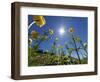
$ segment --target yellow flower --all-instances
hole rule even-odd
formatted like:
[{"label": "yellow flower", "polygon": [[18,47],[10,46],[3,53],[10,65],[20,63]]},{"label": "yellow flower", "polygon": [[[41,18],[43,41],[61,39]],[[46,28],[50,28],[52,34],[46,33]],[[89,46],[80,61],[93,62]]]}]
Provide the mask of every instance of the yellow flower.
[{"label": "yellow flower", "polygon": [[69,30],[70,33],[73,33],[74,32],[74,28],[72,26]]},{"label": "yellow flower", "polygon": [[33,16],[33,20],[34,20],[36,25],[40,27],[43,27],[41,26],[45,25],[46,22],[43,16]]},{"label": "yellow flower", "polygon": [[31,33],[32,40],[33,39],[37,39],[38,38],[38,34],[34,29]]},{"label": "yellow flower", "polygon": [[52,35],[53,34],[53,30],[51,29],[49,29],[49,34]]}]

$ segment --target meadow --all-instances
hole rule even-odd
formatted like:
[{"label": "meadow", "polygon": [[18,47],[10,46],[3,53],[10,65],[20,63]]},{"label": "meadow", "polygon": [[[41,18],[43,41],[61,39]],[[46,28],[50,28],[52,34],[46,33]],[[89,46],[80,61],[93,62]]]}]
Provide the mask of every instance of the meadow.
[{"label": "meadow", "polygon": [[[68,65],[83,64],[87,64],[88,62],[88,51],[87,34],[87,19],[85,18],[66,17],[45,16],[33,15],[29,15],[28,20],[29,21],[28,28],[28,66],[42,66],[59,65]],[[67,24],[66,27],[58,25],[60,23]],[[80,27],[82,28],[79,28]]]}]

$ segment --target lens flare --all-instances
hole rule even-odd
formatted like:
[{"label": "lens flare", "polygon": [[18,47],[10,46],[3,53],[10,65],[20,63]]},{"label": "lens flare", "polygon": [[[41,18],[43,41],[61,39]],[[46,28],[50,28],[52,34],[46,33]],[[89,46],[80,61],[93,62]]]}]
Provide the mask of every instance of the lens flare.
[{"label": "lens flare", "polygon": [[61,35],[65,33],[65,32],[64,28],[60,28],[59,31],[59,32]]}]

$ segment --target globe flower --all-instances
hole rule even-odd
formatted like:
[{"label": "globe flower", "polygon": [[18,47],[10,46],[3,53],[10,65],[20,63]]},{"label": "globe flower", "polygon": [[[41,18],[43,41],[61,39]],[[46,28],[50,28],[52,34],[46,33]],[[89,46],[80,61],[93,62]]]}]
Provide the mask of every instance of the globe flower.
[{"label": "globe flower", "polygon": [[38,38],[38,34],[34,29],[31,33],[32,40],[33,39],[37,39]]},{"label": "globe flower", "polygon": [[58,38],[56,36],[55,41],[58,41]]},{"label": "globe flower", "polygon": [[75,40],[76,42],[80,42],[81,41],[79,37],[76,37]]},{"label": "globe flower", "polygon": [[49,34],[52,35],[53,34],[53,30],[51,29],[49,29]]},{"label": "globe flower", "polygon": [[72,33],[74,32],[74,28],[72,26],[70,29],[69,27],[69,32]]},{"label": "globe flower", "polygon": [[33,16],[33,20],[34,20],[36,25],[40,27],[44,26],[46,22],[43,16]]}]

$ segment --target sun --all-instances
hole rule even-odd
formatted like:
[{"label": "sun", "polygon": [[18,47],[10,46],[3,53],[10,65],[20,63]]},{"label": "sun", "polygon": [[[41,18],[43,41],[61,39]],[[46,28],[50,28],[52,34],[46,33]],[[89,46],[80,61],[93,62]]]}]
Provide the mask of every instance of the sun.
[{"label": "sun", "polygon": [[65,33],[65,32],[64,28],[60,28],[59,31],[59,32],[61,35]]}]

